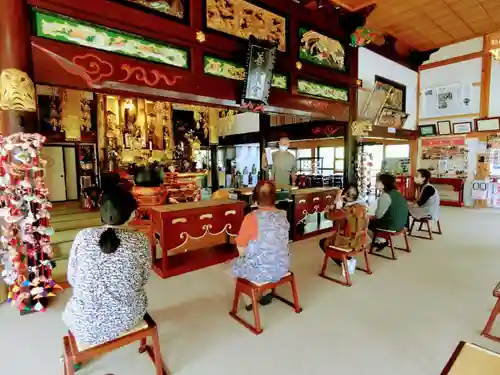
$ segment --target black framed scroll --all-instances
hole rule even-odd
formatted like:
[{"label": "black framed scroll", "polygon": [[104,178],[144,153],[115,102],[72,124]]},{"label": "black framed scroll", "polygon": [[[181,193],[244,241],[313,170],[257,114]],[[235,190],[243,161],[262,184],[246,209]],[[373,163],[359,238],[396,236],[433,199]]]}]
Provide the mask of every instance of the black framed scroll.
[{"label": "black framed scroll", "polygon": [[268,100],[272,83],[272,77],[275,64],[276,44],[266,41],[259,40],[251,36],[250,38],[246,63],[246,72],[244,84],[244,88],[242,98],[242,106],[254,110],[258,110],[268,104]]}]

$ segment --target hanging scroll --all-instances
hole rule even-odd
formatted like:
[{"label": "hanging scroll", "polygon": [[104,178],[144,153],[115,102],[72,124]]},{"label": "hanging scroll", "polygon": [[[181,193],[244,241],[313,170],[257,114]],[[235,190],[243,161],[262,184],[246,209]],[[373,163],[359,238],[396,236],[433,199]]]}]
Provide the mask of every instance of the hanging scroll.
[{"label": "hanging scroll", "polygon": [[276,44],[257,40],[256,38],[250,36],[250,39],[247,56],[246,69],[246,74],[242,102],[242,106],[249,108],[253,110],[257,110],[268,103],[268,99],[272,82],[273,71],[275,63]]}]

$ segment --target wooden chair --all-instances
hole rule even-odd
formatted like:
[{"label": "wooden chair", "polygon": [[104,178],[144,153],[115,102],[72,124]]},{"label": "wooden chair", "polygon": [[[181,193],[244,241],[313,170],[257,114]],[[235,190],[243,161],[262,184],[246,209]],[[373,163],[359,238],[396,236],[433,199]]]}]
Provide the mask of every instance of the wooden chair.
[{"label": "wooden chair", "polygon": [[[302,309],[300,306],[294,274],[291,271],[280,280],[273,283],[253,283],[245,279],[237,278],[232,309],[229,314],[238,322],[247,328],[256,335],[262,334],[263,330],[261,326],[259,308],[259,298],[268,290],[272,290],[273,299],[276,299],[294,308],[296,313],[300,313]],[[252,308],[254,317],[255,325],[251,325],[237,315],[240,296],[242,293],[248,296],[252,299]],[[276,287],[290,282],[293,296],[293,303],[276,294],[275,291]]]},{"label": "wooden chair", "polygon": [[[442,233],[440,222],[441,221],[437,220],[437,226],[438,230],[437,232],[432,230],[432,218],[428,217],[420,218],[416,218],[412,217],[413,219],[411,226],[410,225],[409,235],[418,238],[428,239],[433,240],[433,236],[432,235],[433,233],[441,235]],[[416,222],[420,223],[418,230],[422,232],[423,228],[424,223],[427,227],[428,237],[420,236],[416,236],[412,234],[413,228]]]},{"label": "wooden chair", "polygon": [[[395,249],[402,250],[410,253],[411,249],[408,240],[408,232],[406,228],[404,228],[399,232],[381,229],[376,229],[374,234],[372,243],[370,249],[370,254],[392,260],[397,260]],[[386,256],[377,252],[374,252],[375,242],[374,242],[377,237],[382,238],[387,240],[391,251],[391,257]],[[406,246],[405,248],[398,248],[394,246],[392,238],[403,234]]]},{"label": "wooden chair", "polygon": [[[340,284],[348,287],[352,286],[350,275],[348,271],[348,257],[352,257],[360,255],[364,255],[365,268],[356,267],[356,269],[363,271],[370,275],[372,274],[369,262],[368,255],[368,248],[365,246],[358,250],[351,249],[340,247],[332,246],[328,246],[325,250],[325,255],[323,265],[319,276],[326,279]],[[330,258],[336,259],[341,261],[344,267],[345,281],[338,280],[330,277],[325,274],[327,268],[328,262]]]},{"label": "wooden chair", "polygon": [[500,342],[500,337],[492,335],[490,332],[498,314],[500,314],[500,281],[496,286],[493,291],[493,296],[498,299],[481,334],[485,337],[495,341]]},{"label": "wooden chair", "polygon": [[[149,314],[146,314],[143,321],[137,326],[116,339],[96,346],[87,346],[77,343],[73,335],[68,331],[68,335],[63,337],[64,352],[63,356],[64,366],[64,375],[73,375],[78,369],[80,365],[85,363],[92,359],[101,355],[130,344],[136,341],[140,341],[139,353],[147,352],[154,364],[156,369],[155,375],[167,375],[168,373],[162,359],[161,355],[159,338],[156,324]],[[152,349],[147,343],[148,336],[152,338],[153,345]]]}]

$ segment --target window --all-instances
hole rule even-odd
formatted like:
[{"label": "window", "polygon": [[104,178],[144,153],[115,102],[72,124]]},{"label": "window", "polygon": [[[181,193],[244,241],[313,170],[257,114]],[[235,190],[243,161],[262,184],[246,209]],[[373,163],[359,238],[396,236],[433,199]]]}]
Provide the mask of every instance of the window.
[{"label": "window", "polygon": [[385,158],[396,158],[401,159],[410,157],[410,145],[408,144],[394,144],[392,145],[386,145],[385,148]]},{"label": "window", "polygon": [[344,168],[344,147],[318,147],[318,156],[323,158],[323,167],[320,173],[324,175],[331,175],[337,172],[343,172]]},{"label": "window", "polygon": [[318,150],[318,157],[323,158],[323,169],[333,169],[334,167],[335,155],[335,148],[333,147],[319,147]]},{"label": "window", "polygon": [[297,149],[296,154],[298,159],[299,158],[308,158],[312,157],[312,149]]}]

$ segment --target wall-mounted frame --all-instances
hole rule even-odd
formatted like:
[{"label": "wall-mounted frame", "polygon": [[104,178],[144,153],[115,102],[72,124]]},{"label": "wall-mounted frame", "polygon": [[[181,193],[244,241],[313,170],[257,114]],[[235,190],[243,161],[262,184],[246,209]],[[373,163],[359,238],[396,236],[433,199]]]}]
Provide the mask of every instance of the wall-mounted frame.
[{"label": "wall-mounted frame", "polygon": [[228,35],[248,40],[251,35],[259,39],[275,42],[280,52],[286,52],[287,48],[287,17],[267,8],[262,7],[259,2],[259,6],[245,0],[224,1],[210,0],[205,0],[205,28],[212,31],[216,31]]},{"label": "wall-mounted frame", "polygon": [[364,105],[358,119],[370,121],[371,123],[375,123],[389,96],[391,91],[387,92],[386,91],[377,89],[375,85],[374,85],[367,100]]},{"label": "wall-mounted frame", "polygon": [[453,133],[456,134],[465,134],[469,133],[473,131],[472,126],[472,122],[468,121],[470,122],[463,122],[453,123]]},{"label": "wall-mounted frame", "polygon": [[436,136],[437,134],[436,129],[436,125],[434,124],[427,124],[425,125],[421,125],[417,128],[419,128],[419,132],[421,137]]},{"label": "wall-mounted frame", "polygon": [[496,118],[476,119],[475,121],[475,125],[476,131],[480,132],[495,131],[499,131],[500,129],[500,118]]},{"label": "wall-mounted frame", "polygon": [[344,102],[348,102],[349,100],[348,90],[343,88],[339,88],[332,86],[310,81],[302,79],[297,79],[297,92],[301,94],[323,98],[333,100]]},{"label": "wall-mounted frame", "polygon": [[152,1],[146,0],[111,0],[127,6],[141,11],[170,19],[175,21],[179,21],[186,24],[189,24],[189,16],[190,12],[189,7],[190,0],[156,0]]},{"label": "wall-mounted frame", "polygon": [[439,135],[451,135],[452,133],[452,126],[451,121],[445,120],[447,121],[438,121],[437,124],[437,130]]},{"label": "wall-mounted frame", "polygon": [[35,30],[35,35],[43,38],[50,39],[122,55],[145,60],[157,63],[188,69],[189,67],[189,51],[183,48],[160,42],[149,40],[137,35],[93,24],[76,19],[53,13],[45,12],[34,10]]},{"label": "wall-mounted frame", "polygon": [[406,112],[406,86],[404,85],[381,76],[375,75],[375,81],[374,86],[376,90],[383,90],[390,94],[387,99],[385,106],[401,111]]},{"label": "wall-mounted frame", "polygon": [[346,71],[346,54],[344,46],[337,40],[329,37],[309,28],[301,27],[298,32],[299,44],[299,59],[306,62],[321,66],[338,70],[344,72]]},{"label": "wall-mounted frame", "polygon": [[[213,55],[205,54],[204,57],[204,72],[205,74],[233,80],[242,81],[245,79],[245,67],[241,64],[228,60],[219,58]],[[271,87],[284,90],[288,90],[288,76],[280,73],[273,73]]]},{"label": "wall-mounted frame", "polygon": [[375,123],[376,126],[380,126],[385,127],[398,129],[403,128],[406,121],[409,115],[402,111],[396,110],[390,107],[385,106],[382,109]]}]

